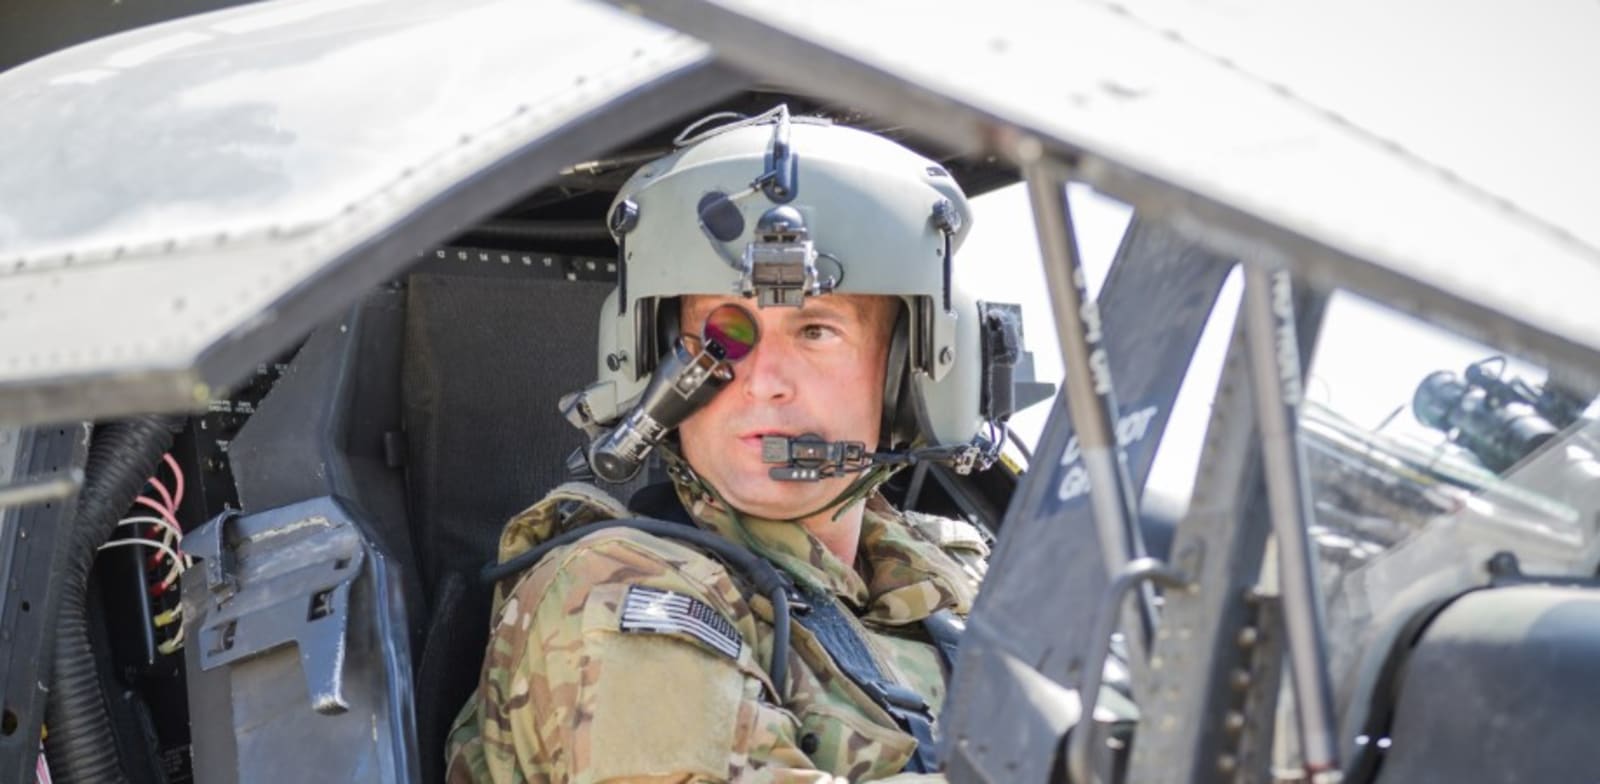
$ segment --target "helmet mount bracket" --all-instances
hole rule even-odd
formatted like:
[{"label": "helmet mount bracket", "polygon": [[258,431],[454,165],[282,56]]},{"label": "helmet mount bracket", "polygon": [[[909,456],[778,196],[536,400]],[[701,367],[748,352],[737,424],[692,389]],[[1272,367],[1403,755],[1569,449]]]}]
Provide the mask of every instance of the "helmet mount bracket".
[{"label": "helmet mount bracket", "polygon": [[780,106],[773,128],[773,135],[766,161],[765,171],[757,181],[767,198],[775,204],[788,204],[798,195],[798,161],[790,146],[790,122],[786,104]]},{"label": "helmet mount bracket", "polygon": [[952,295],[953,253],[953,237],[959,233],[962,225],[962,217],[960,211],[947,199],[942,198],[934,203],[930,220],[933,225],[942,235],[943,243],[942,255],[943,275],[943,306],[946,313],[953,312]]},{"label": "helmet mount bracket", "polygon": [[837,260],[827,257],[836,270],[825,276],[818,272],[818,255],[803,217],[797,209],[787,206],[777,206],[765,212],[756,224],[752,241],[746,246],[740,269],[738,288],[741,295],[756,298],[759,307],[783,306],[798,307],[803,306],[805,297],[831,292],[842,279],[842,267]]},{"label": "helmet mount bracket", "polygon": [[609,227],[616,236],[618,247],[617,266],[618,316],[626,315],[628,306],[627,287],[627,254],[626,237],[639,223],[639,206],[630,199],[624,199],[617,203],[609,218]]}]

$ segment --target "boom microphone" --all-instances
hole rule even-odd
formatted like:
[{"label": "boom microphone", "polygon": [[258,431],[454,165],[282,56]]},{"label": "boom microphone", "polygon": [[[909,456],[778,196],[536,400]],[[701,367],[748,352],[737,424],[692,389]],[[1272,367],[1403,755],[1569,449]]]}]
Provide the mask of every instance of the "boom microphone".
[{"label": "boom microphone", "polygon": [[875,466],[902,466],[925,462],[946,464],[960,475],[988,469],[999,456],[1001,439],[988,439],[978,436],[967,444],[921,448],[900,452],[869,452],[861,441],[826,441],[820,436],[808,433],[797,437],[769,435],[762,438],[762,461],[773,465],[768,476],[777,481],[813,482],[845,474],[862,472]]}]

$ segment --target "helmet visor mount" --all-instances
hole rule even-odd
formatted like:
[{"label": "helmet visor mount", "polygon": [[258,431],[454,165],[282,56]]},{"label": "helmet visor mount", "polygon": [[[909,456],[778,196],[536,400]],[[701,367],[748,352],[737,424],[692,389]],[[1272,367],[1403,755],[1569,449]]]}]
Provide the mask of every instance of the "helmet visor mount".
[{"label": "helmet visor mount", "polygon": [[[790,121],[787,106],[781,105],[773,112],[772,136],[762,171],[745,190],[731,196],[718,192],[707,193],[700,201],[697,211],[700,229],[720,256],[740,273],[735,288],[742,296],[755,298],[760,309],[774,306],[803,307],[805,298],[830,292],[840,284],[844,271],[836,259],[823,257],[832,264],[819,274],[818,255],[802,212],[789,204],[799,195],[798,160],[790,145]],[[730,258],[725,245],[742,235],[745,221],[734,201],[762,193],[774,206],[762,213],[740,258]]]},{"label": "helmet visor mount", "polygon": [[754,297],[761,308],[776,306],[802,307],[806,297],[828,293],[834,290],[842,279],[842,265],[830,257],[822,257],[822,262],[831,262],[831,268],[825,273],[819,273],[819,257],[800,211],[788,206],[777,206],[763,214],[755,229],[754,238],[746,246],[739,269],[738,290],[743,296]]}]

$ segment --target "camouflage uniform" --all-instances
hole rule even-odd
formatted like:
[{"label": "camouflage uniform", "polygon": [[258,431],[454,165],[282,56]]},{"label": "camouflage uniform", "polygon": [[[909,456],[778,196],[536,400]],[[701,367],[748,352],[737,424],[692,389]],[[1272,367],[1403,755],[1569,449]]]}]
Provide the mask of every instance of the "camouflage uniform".
[{"label": "camouflage uniform", "polygon": [[[840,671],[807,630],[793,623],[787,691],[774,689],[768,674],[773,639],[772,609],[763,596],[748,598],[719,562],[689,546],[626,528],[598,531],[549,555],[496,596],[493,628],[480,686],[456,720],[449,742],[448,782],[463,782],[829,782],[883,779],[901,772],[916,743]],[[939,608],[968,613],[988,554],[975,530],[964,523],[896,512],[879,497],[866,502],[857,570],[841,562],[797,524],[732,516],[680,486],[678,495],[697,524],[756,551],[811,588],[829,590],[857,613],[881,670],[924,696],[937,714],[945,694],[946,672],[919,622]],[[730,621],[743,641],[736,658],[690,634],[621,632],[619,607],[630,586],[644,586],[694,597]],[[503,561],[570,526],[631,514],[601,494],[567,485],[509,522],[500,542]],[[557,519],[555,499],[579,509]],[[941,776],[905,776],[896,780],[941,780]],[[781,706],[773,696],[790,694]]]}]

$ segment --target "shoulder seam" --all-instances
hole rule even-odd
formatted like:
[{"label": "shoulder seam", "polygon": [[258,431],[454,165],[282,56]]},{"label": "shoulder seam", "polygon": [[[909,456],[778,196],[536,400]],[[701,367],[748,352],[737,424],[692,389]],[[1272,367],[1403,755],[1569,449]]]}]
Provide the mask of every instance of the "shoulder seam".
[{"label": "shoulder seam", "polygon": [[[725,564],[708,554],[688,545],[643,531],[619,526],[598,530],[561,549],[561,554],[558,558],[545,560],[527,571],[521,579],[529,579],[532,575],[549,569],[562,570],[586,552],[594,552],[605,546],[619,546],[665,565],[670,563],[658,553],[652,552],[633,540],[630,535],[643,536],[681,550],[710,563],[733,583],[732,575]],[[696,576],[675,570],[679,577],[687,582],[692,582],[704,592],[715,593],[715,587]],[[549,589],[548,584],[537,598],[541,604]],[[602,536],[606,537],[598,542],[596,538]]]}]

